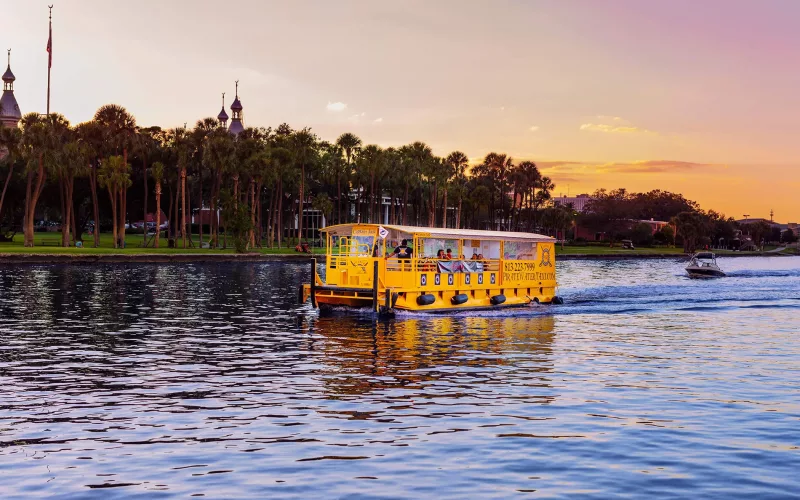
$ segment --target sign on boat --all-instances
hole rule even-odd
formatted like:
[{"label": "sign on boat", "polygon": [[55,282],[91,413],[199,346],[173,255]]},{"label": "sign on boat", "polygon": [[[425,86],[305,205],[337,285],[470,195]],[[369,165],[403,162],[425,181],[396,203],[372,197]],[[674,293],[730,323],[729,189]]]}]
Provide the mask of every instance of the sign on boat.
[{"label": "sign on boat", "polygon": [[303,303],[310,299],[315,308],[335,307],[370,308],[376,312],[387,313],[397,310],[438,312],[469,309],[490,309],[561,302],[556,295],[555,238],[531,233],[367,224],[342,224],[320,229],[326,238],[325,281],[317,274],[315,261],[312,283],[300,285],[300,299]]}]

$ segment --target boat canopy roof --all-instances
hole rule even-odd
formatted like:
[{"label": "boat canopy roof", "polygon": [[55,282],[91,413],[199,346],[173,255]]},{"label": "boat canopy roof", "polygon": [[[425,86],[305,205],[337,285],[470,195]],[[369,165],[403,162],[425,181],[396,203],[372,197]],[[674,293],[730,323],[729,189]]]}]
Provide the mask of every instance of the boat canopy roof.
[{"label": "boat canopy roof", "polygon": [[424,235],[424,237],[433,237],[447,239],[465,239],[507,241],[554,242],[556,238],[534,233],[513,232],[507,231],[493,231],[447,228],[423,227],[392,225],[362,224],[353,223],[330,226],[319,230],[334,236],[350,236],[354,227],[382,227],[388,230],[392,230],[412,235]]}]

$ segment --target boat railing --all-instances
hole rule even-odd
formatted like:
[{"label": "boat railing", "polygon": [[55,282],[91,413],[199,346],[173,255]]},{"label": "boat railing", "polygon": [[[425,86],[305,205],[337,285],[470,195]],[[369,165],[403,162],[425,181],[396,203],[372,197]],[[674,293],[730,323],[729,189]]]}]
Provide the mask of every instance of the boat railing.
[{"label": "boat railing", "polygon": [[[388,287],[401,287],[406,288],[426,286],[422,283],[436,283],[434,275],[453,275],[453,279],[448,279],[441,283],[447,283],[453,286],[470,288],[484,284],[483,280],[476,277],[485,273],[495,273],[500,274],[501,260],[494,260],[484,259],[479,261],[462,259],[451,260],[428,258],[416,258],[408,259],[390,258],[385,260],[384,273],[385,278],[381,283]],[[485,283],[496,283],[487,277]],[[423,281],[422,277],[427,275],[429,277]]]}]

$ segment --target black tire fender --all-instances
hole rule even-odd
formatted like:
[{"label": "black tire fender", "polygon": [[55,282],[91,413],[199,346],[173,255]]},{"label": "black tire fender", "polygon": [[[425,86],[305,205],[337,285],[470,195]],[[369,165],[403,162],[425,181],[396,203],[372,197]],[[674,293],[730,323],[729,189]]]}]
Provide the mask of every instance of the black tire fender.
[{"label": "black tire fender", "polygon": [[416,300],[417,304],[421,306],[425,306],[433,304],[436,300],[435,296],[431,294],[425,294],[418,296]]},{"label": "black tire fender", "polygon": [[451,299],[451,303],[454,305],[459,305],[467,302],[469,298],[468,295],[464,294],[460,294],[453,296]]}]

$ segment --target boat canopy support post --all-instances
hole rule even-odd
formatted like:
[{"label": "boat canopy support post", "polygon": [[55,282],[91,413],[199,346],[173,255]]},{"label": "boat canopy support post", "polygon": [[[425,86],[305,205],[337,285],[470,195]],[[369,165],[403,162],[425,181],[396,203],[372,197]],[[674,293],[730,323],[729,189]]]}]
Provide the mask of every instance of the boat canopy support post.
[{"label": "boat canopy support post", "polygon": [[378,311],[378,295],[379,273],[379,264],[377,260],[374,260],[373,265],[373,284],[372,288],[373,294],[373,311]]},{"label": "boat canopy support post", "polygon": [[317,279],[316,272],[317,262],[315,258],[311,258],[311,269],[310,292],[310,296],[312,307],[317,308],[316,295],[316,283]]}]

